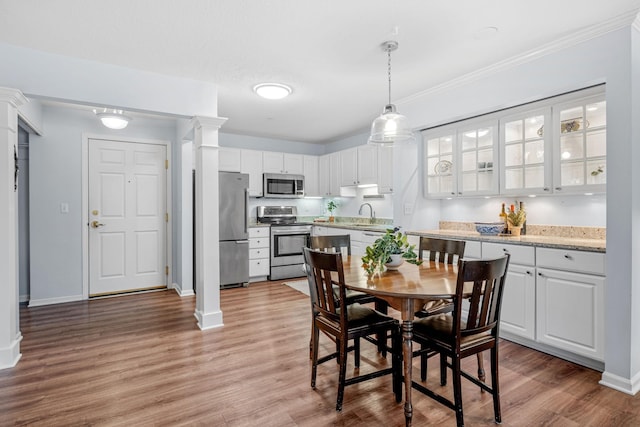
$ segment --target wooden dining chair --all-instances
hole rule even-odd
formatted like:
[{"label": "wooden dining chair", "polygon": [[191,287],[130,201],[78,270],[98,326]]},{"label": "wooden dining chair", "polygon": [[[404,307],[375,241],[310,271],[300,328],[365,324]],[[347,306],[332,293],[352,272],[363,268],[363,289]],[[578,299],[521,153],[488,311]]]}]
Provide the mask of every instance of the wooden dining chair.
[{"label": "wooden dining chair", "polygon": [[[443,264],[452,265],[464,256],[466,241],[442,239],[425,237],[420,237],[418,252],[418,258],[422,260],[427,252],[429,260]],[[431,301],[425,305],[422,309],[415,313],[416,317],[423,318],[434,315],[451,312],[454,308],[451,300],[442,299],[442,300]],[[427,359],[437,353],[431,351],[431,353],[420,351],[421,363],[421,379],[426,381],[427,365]],[[484,380],[484,366],[481,352],[478,356],[478,374],[480,379]]]},{"label": "wooden dining chair", "polygon": [[[458,273],[452,313],[431,316],[413,321],[413,339],[423,347],[437,352],[440,356],[441,385],[447,385],[447,367],[452,369],[453,392],[454,402],[417,383],[413,382],[412,387],[455,411],[458,426],[464,426],[461,387],[461,378],[464,377],[493,395],[495,423],[501,423],[499,383],[498,372],[498,352],[500,317],[503,292],[510,255],[506,253],[504,257],[493,260],[460,260],[458,264]],[[461,359],[477,354],[490,349],[491,369],[491,388],[484,382],[461,370]],[[463,300],[469,300],[468,314],[463,317]]]},{"label": "wooden dining chair", "polygon": [[[303,250],[312,296],[312,323],[313,331],[311,387],[315,389],[317,366],[329,360],[337,358],[339,365],[338,392],[336,406],[336,411],[341,411],[345,386],[386,375],[392,373],[392,389],[398,402],[402,400],[401,347],[401,340],[399,322],[395,319],[366,306],[357,303],[347,304],[342,257],[341,253],[330,253],[304,248]],[[347,355],[351,348],[347,345],[351,339],[354,343],[353,347],[356,369],[360,367],[360,338],[368,338],[374,342],[373,335],[391,336],[392,345],[392,366],[378,371],[346,378]],[[337,344],[337,351],[318,359],[319,347],[319,334],[320,330],[332,337]],[[334,295],[333,286],[338,286],[338,299]]]},{"label": "wooden dining chair", "polygon": [[[342,235],[334,235],[312,236],[310,240],[310,248],[333,253],[340,252],[344,253],[345,247],[347,255],[351,256],[351,242],[349,233]],[[371,295],[362,292],[346,289],[347,304],[356,303],[362,304],[371,303],[375,303],[375,309],[385,314],[388,312],[388,305],[385,301],[378,299]],[[379,346],[379,350],[386,358],[386,345],[381,341]],[[334,290],[337,298],[338,288],[334,286]]]}]

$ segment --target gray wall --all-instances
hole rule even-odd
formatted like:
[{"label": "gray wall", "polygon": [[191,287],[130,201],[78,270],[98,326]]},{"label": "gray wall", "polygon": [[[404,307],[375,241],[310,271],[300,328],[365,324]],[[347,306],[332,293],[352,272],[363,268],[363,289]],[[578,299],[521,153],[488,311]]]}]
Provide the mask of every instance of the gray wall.
[{"label": "gray wall", "polygon": [[[172,121],[134,119],[126,129],[119,131],[110,130],[104,127],[91,111],[45,107],[43,111],[43,136],[30,136],[30,195],[31,297],[32,301],[82,298],[82,193],[81,146],[83,133],[173,141],[175,137],[175,128]],[[69,204],[69,213],[64,214],[59,211],[62,202]]]}]

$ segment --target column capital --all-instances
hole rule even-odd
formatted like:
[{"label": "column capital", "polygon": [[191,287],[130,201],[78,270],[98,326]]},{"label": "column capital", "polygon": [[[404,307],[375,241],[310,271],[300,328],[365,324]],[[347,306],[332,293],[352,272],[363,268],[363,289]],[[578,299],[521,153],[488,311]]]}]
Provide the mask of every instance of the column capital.
[{"label": "column capital", "polygon": [[17,89],[2,87],[0,87],[0,102],[5,102],[10,104],[16,108],[29,102],[27,98],[23,95],[21,91]]},{"label": "column capital", "polygon": [[196,116],[191,119],[191,125],[194,129],[203,128],[215,128],[216,130],[222,127],[222,125],[229,119],[222,117],[212,117]]}]

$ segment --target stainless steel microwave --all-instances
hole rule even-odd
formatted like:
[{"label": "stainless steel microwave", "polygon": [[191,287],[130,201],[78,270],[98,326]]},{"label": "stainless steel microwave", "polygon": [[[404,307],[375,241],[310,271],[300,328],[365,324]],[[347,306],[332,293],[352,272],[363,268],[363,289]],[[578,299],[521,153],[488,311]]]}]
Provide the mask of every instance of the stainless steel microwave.
[{"label": "stainless steel microwave", "polygon": [[304,175],[275,174],[265,173],[263,176],[263,197],[270,198],[299,198],[304,196]]}]

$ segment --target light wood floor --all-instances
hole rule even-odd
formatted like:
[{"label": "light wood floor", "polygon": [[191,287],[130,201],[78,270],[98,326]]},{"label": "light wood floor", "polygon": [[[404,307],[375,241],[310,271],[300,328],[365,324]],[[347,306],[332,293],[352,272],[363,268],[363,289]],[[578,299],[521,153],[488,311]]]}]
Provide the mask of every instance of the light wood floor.
[{"label": "light wood floor", "polygon": [[[308,356],[309,326],[309,303],[306,296],[282,284],[264,282],[245,288],[222,290],[221,296],[225,327],[200,332],[193,317],[195,297],[180,298],[172,290],[51,306],[21,309],[22,359],[15,368],[0,371],[0,426],[17,425],[55,426],[102,425],[142,426],[149,425],[258,426],[404,426],[403,405],[394,402],[389,376],[346,387],[343,412],[335,412],[337,365],[330,361],[319,368],[316,391],[309,386],[310,366]],[[503,341],[501,345],[500,367],[504,426],[640,426],[640,397],[632,397],[598,385],[600,373]],[[491,397],[468,384],[463,391],[465,421],[468,426],[494,425]],[[455,425],[454,412],[414,391],[414,426]],[[379,358],[370,344],[363,343],[362,372],[391,362]],[[430,364],[429,385],[439,389],[436,364]],[[473,371],[476,358],[469,358],[466,368]],[[324,351],[330,351],[330,342],[323,336]]]}]

